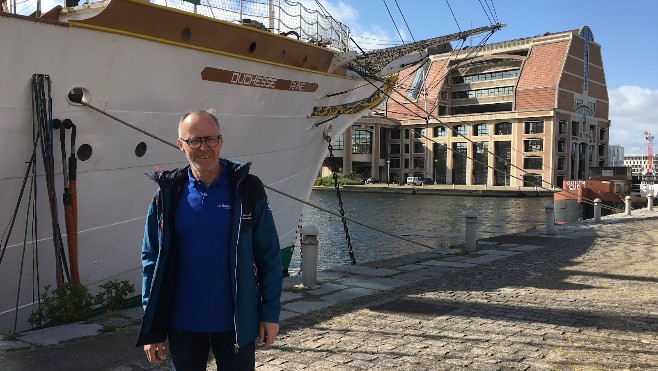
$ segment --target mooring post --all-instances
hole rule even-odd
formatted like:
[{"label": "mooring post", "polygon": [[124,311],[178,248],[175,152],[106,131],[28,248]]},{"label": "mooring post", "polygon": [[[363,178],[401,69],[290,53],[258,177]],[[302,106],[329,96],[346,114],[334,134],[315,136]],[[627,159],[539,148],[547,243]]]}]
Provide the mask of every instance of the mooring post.
[{"label": "mooring post", "polygon": [[596,198],[594,201],[594,222],[597,223],[601,222],[601,215],[602,201],[600,198]]},{"label": "mooring post", "polygon": [[319,231],[315,225],[306,225],[302,227],[301,234],[302,234],[301,247],[302,260],[301,264],[302,278],[302,284],[304,288],[313,289],[317,287],[318,248],[318,238],[317,238]]},{"label": "mooring post", "polygon": [[647,197],[647,207],[649,211],[653,211],[654,200],[654,196],[650,194]]},{"label": "mooring post", "polygon": [[553,202],[547,202],[545,205],[545,234],[549,235],[553,235],[555,233],[554,230],[555,219],[554,206]]},{"label": "mooring post", "polygon": [[468,210],[463,213],[465,217],[466,226],[465,231],[465,250],[468,252],[472,252],[476,251],[476,247],[477,221],[477,212],[474,210]]},{"label": "mooring post", "polygon": [[631,198],[630,196],[626,196],[625,199],[625,215],[630,216],[631,214]]}]

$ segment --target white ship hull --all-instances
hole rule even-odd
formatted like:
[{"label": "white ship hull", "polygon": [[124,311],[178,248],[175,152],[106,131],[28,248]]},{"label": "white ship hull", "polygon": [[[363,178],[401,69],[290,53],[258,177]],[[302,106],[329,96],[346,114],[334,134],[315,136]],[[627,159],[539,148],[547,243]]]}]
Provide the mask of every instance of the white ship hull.
[{"label": "white ship hull", "polygon": [[[66,97],[72,88],[86,89],[84,101],[173,144],[176,140],[176,127],[181,114],[189,109],[216,108],[225,142],[221,156],[253,163],[251,172],[261,178],[266,185],[307,201],[320,166],[327,153],[327,143],[322,133],[329,124],[334,138],[359,117],[359,113],[340,115],[328,123],[313,125],[333,116],[308,118],[314,106],[329,106],[368,98],[376,89],[363,81],[274,63],[264,63],[256,59],[166,43],[131,35],[2,16],[0,20],[0,145],[0,205],[0,226],[7,227],[16,204],[32,150],[33,115],[31,82],[33,74],[48,74],[52,82],[52,118],[69,119],[77,126],[76,148],[88,144],[94,151],[89,159],[78,162],[77,190],[78,200],[78,249],[81,282],[92,289],[111,279],[130,280],[139,292],[141,281],[140,251],[145,213],[156,187],[143,173],[187,165],[184,155],[175,149],[84,106],[70,102]],[[12,330],[18,301],[17,330],[25,330],[27,318],[34,308],[37,288],[55,284],[55,262],[50,213],[41,154],[37,149],[37,236],[31,236],[32,215],[27,213],[27,196],[22,203],[0,266],[0,330]],[[264,88],[253,82],[249,86],[201,79],[201,72],[209,68],[318,85],[315,91],[295,91]],[[268,194],[282,246],[288,246],[295,240],[303,204],[269,190]],[[62,199],[63,179],[59,142],[54,140],[55,180],[62,234],[66,234]],[[135,149],[142,141],[148,147],[143,157],[136,156]],[[340,95],[324,99],[327,94],[349,91]]]}]

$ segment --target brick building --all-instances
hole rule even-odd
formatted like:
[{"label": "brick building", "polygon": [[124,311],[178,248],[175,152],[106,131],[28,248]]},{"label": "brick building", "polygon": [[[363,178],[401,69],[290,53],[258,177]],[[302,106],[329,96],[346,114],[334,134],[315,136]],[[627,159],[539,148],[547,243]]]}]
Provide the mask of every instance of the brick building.
[{"label": "brick building", "polygon": [[411,175],[435,179],[438,184],[466,184],[526,186],[561,186],[564,179],[587,179],[589,167],[607,165],[609,131],[610,123],[608,119],[609,103],[600,47],[588,26],[580,29],[497,43],[479,47],[470,47],[431,55],[423,64],[411,67],[401,72],[396,91],[379,110],[357,122],[342,138],[342,149],[352,147],[352,151],[337,151],[336,156],[343,159],[343,173],[352,171],[383,180],[400,181]]}]

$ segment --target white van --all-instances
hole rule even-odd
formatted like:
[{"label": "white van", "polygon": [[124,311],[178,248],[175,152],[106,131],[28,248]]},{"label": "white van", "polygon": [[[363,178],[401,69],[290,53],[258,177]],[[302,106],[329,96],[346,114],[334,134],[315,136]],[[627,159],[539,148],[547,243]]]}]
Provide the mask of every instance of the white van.
[{"label": "white van", "polygon": [[423,184],[422,178],[413,176],[409,176],[411,177],[407,177],[406,184],[409,185],[413,185],[422,186]]}]

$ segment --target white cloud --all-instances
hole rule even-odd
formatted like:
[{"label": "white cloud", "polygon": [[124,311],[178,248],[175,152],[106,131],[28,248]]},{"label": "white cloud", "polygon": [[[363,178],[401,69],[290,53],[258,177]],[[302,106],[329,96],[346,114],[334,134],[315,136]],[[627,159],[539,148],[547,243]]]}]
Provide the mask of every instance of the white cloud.
[{"label": "white cloud", "polygon": [[618,88],[609,90],[610,108],[609,118],[611,122],[610,144],[618,144],[624,146],[626,154],[637,153],[646,153],[646,141],[643,133],[646,129],[656,135],[658,132],[658,90],[652,90],[636,86],[622,86]]}]

